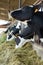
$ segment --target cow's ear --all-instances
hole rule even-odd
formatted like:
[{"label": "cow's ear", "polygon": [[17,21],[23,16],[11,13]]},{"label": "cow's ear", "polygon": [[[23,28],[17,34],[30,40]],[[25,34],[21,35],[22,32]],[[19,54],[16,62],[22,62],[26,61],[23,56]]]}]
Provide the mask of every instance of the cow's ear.
[{"label": "cow's ear", "polygon": [[34,13],[35,11],[35,13],[38,12],[38,9],[35,9]]},{"label": "cow's ear", "polygon": [[38,12],[41,6],[40,4],[36,5],[38,4],[34,5],[33,4],[34,12]]}]

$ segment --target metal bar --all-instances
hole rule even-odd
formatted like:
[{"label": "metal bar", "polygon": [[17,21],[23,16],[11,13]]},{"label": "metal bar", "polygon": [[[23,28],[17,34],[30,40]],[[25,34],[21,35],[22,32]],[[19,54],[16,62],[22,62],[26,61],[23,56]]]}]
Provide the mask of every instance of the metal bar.
[{"label": "metal bar", "polygon": [[21,0],[19,0],[19,8],[21,8]]}]

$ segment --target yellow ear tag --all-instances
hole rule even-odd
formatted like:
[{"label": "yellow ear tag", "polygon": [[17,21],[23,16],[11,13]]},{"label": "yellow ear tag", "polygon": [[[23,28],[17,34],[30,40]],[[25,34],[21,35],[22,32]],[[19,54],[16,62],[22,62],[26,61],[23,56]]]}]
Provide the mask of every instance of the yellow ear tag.
[{"label": "yellow ear tag", "polygon": [[35,9],[35,13],[38,12],[38,9]]},{"label": "yellow ear tag", "polygon": [[18,34],[15,34],[16,37],[18,37]]}]

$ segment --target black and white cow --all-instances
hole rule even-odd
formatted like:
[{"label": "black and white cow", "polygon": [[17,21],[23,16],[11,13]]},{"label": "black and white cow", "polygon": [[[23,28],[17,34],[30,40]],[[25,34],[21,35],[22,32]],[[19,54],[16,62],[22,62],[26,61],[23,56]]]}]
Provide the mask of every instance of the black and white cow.
[{"label": "black and white cow", "polygon": [[[43,12],[34,12],[34,7],[24,6],[26,7],[24,7],[19,10],[15,11],[11,13],[11,16],[19,20],[23,20],[21,21],[26,20],[27,20],[31,19],[32,20],[28,22],[28,25],[32,26],[32,27],[35,32],[35,33],[39,35],[39,37],[43,37],[43,35],[41,35],[43,30]],[[41,34],[40,35],[40,33],[41,33]]]},{"label": "black and white cow", "polygon": [[[35,12],[35,8],[37,7],[24,6],[26,7],[23,7],[19,10],[13,11],[11,14],[12,17],[22,21],[31,19],[31,21],[28,21],[28,27],[27,27],[23,29],[21,35],[19,32],[19,36],[14,40],[17,42],[16,47],[17,48],[23,46],[21,45],[25,45],[22,43],[24,43],[26,39],[26,43],[28,39],[33,37],[34,33],[36,33],[34,34],[39,36],[39,38],[43,38],[43,21],[42,23],[43,19],[43,12]],[[18,40],[18,42],[16,41]],[[16,29],[16,31],[17,31],[17,30]],[[20,43],[19,44],[19,42],[20,42]]]}]

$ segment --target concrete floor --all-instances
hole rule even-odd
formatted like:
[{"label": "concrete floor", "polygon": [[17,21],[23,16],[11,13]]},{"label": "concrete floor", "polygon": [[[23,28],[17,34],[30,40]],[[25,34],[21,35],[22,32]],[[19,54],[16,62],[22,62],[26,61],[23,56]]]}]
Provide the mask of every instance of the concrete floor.
[{"label": "concrete floor", "polygon": [[38,46],[35,42],[34,44],[32,44],[34,50],[36,50],[38,56],[40,56],[43,61],[43,47],[39,45]]}]

